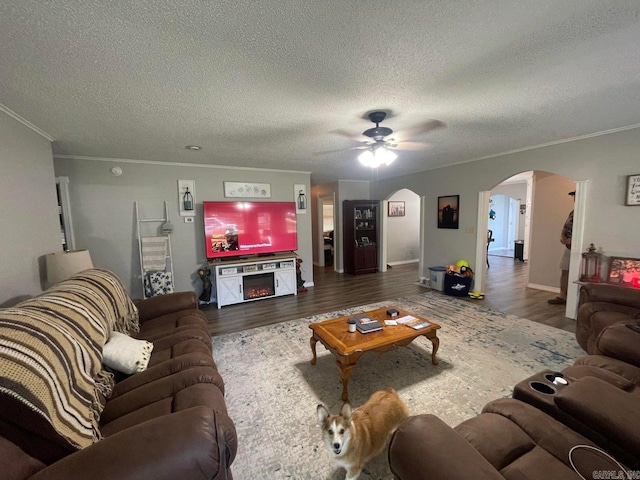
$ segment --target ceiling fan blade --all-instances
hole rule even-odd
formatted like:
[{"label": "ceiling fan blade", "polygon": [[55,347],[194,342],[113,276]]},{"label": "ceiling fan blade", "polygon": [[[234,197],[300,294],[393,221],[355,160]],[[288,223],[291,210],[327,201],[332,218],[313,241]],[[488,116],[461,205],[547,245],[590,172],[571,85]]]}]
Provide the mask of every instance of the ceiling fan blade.
[{"label": "ceiling fan blade", "polygon": [[314,152],[314,155],[323,155],[342,152],[349,151],[366,149],[370,146],[365,144],[366,145],[361,145],[353,147],[340,149],[328,150],[324,151]]},{"label": "ceiling fan blade", "polygon": [[402,131],[402,136],[408,139],[411,139],[415,137],[429,132],[441,128],[445,128],[446,124],[438,120],[430,120],[414,127],[409,128]]},{"label": "ceiling fan blade", "polygon": [[432,144],[426,142],[404,141],[400,141],[402,142],[392,143],[394,148],[400,150],[410,150],[414,151],[423,150],[429,148]]},{"label": "ceiling fan blade", "polygon": [[363,137],[361,133],[356,133],[352,132],[342,129],[337,129],[329,132],[329,133],[348,138],[353,140],[354,139],[358,140],[362,138]]}]

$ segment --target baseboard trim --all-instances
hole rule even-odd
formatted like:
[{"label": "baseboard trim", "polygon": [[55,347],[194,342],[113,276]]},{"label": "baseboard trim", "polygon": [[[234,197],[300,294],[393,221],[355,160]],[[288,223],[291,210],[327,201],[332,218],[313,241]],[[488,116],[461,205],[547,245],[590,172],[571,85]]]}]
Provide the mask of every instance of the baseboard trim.
[{"label": "baseboard trim", "polygon": [[553,293],[560,293],[560,289],[557,287],[552,287],[543,285],[528,283],[526,287],[544,291],[545,291]]},{"label": "baseboard trim", "polygon": [[387,262],[387,265],[393,266],[405,264],[415,263],[419,263],[419,259],[412,259],[408,260],[405,260],[393,262]]}]

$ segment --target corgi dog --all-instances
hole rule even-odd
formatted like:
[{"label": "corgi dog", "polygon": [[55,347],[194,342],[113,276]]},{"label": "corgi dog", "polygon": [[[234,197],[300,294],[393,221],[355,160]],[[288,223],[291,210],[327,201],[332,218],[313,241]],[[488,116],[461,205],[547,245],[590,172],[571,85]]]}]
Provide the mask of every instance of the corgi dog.
[{"label": "corgi dog", "polygon": [[407,408],[393,388],[374,392],[365,404],[353,411],[349,403],[345,403],[338,415],[331,415],[326,407],[321,404],[317,406],[317,418],[321,425],[324,442],[332,458],[336,461],[337,465],[346,469],[346,480],[356,480],[366,463],[382,451],[391,433],[408,417],[409,413]]}]

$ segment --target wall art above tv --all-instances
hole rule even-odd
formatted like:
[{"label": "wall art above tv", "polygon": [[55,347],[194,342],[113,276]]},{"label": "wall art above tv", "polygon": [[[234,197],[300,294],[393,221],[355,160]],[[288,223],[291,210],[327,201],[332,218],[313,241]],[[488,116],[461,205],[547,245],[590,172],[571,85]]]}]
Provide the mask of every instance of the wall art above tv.
[{"label": "wall art above tv", "polygon": [[271,198],[271,185],[267,183],[239,182],[234,182],[224,181],[224,193],[225,197],[230,198],[236,197],[239,198]]},{"label": "wall art above tv", "polygon": [[255,255],[263,255],[284,252],[291,252],[297,250],[297,229],[296,202],[227,201],[204,201],[203,205],[205,242],[206,255],[209,260],[241,257]]}]

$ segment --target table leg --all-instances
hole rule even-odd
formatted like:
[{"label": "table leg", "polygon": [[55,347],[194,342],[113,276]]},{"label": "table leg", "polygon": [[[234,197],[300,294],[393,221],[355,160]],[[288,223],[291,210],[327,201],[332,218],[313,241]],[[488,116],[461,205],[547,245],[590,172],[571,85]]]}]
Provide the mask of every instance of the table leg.
[{"label": "table leg", "polygon": [[434,365],[438,365],[438,361],[436,358],[436,354],[438,350],[439,346],[439,339],[436,335],[435,331],[432,331],[425,335],[431,342],[432,344],[432,364]]},{"label": "table leg", "polygon": [[310,339],[310,344],[313,356],[313,357],[310,364],[315,365],[317,361],[316,350],[316,346],[317,340],[314,335]]},{"label": "table leg", "polygon": [[344,364],[338,361],[336,361],[339,370],[343,388],[341,398],[345,402],[349,402],[348,393],[348,386],[347,388],[349,378],[352,371],[355,367],[355,364]]}]

